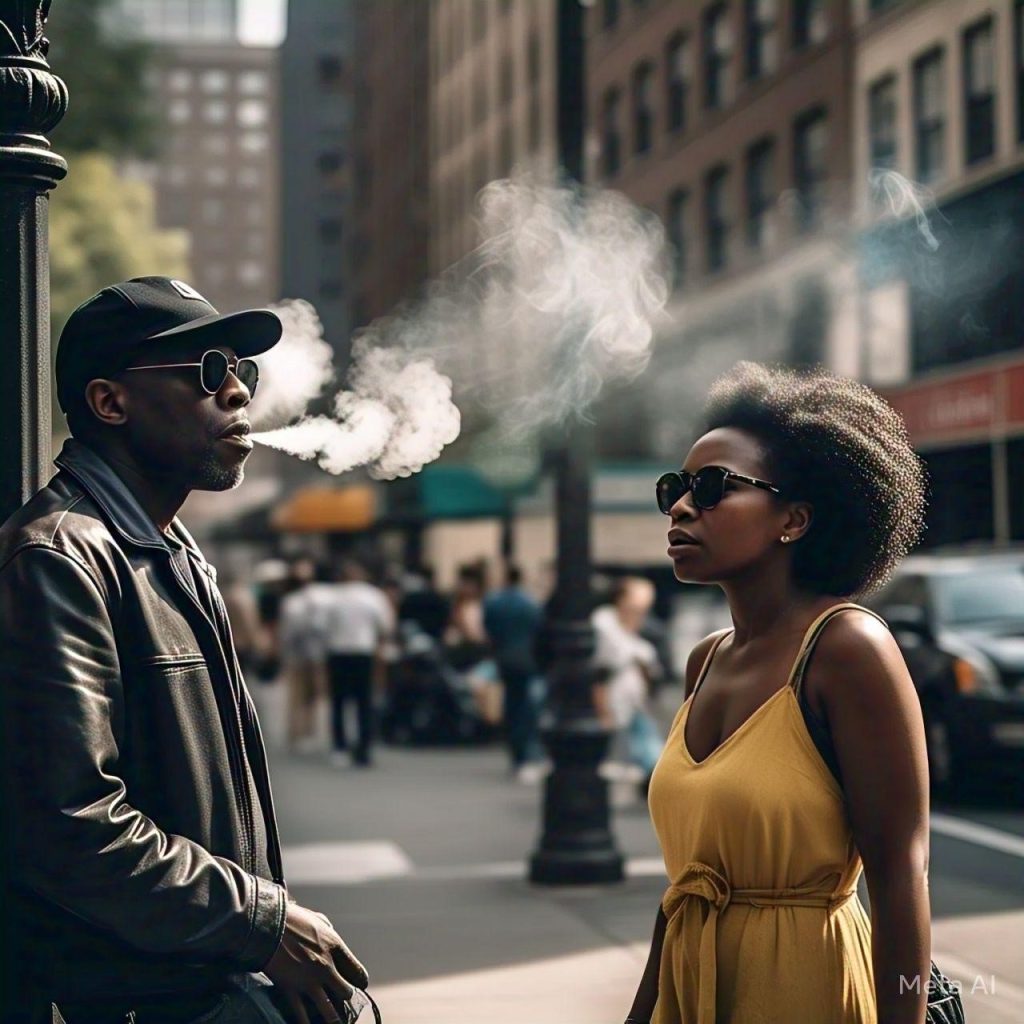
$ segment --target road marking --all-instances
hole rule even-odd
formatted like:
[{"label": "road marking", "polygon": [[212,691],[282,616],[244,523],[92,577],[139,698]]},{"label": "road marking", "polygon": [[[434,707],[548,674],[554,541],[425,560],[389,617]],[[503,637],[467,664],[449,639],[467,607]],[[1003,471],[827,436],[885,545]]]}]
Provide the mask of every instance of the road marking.
[{"label": "road marking", "polygon": [[[1013,1024],[1018,1024],[1024,1017],[1024,989],[1012,984],[999,975],[993,976],[991,969],[986,970],[953,954],[933,950],[933,958],[940,968],[948,977],[961,983],[961,992],[968,1018],[971,1019],[972,996],[978,1009],[984,1006],[987,1020],[989,1011],[994,1011]],[[990,982],[993,987],[989,989]]]},{"label": "road marking", "polygon": [[364,842],[326,842],[286,846],[282,851],[286,878],[290,884],[362,884],[371,881],[408,876],[413,870],[412,862],[400,847],[390,841]]},{"label": "road marking", "polygon": [[934,812],[930,817],[931,830],[939,834],[958,839],[1014,856],[1024,858],[1024,838],[1007,832],[950,815]]}]

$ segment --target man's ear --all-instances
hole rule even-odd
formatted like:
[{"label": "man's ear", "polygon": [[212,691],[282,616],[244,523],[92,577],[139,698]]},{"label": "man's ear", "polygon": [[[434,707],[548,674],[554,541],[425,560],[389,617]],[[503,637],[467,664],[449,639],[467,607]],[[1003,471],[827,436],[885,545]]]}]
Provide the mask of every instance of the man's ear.
[{"label": "man's ear", "polygon": [[86,403],[99,422],[109,426],[119,426],[127,422],[127,394],[125,388],[118,382],[105,379],[94,379],[87,384],[85,391]]}]

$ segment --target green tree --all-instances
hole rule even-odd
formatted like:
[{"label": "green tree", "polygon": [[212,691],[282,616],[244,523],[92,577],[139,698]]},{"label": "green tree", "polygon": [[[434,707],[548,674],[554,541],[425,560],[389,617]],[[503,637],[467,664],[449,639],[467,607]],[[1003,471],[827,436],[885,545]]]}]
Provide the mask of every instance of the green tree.
[{"label": "green tree", "polygon": [[70,97],[68,114],[51,134],[55,149],[67,158],[81,152],[98,151],[117,157],[153,157],[156,153],[157,131],[154,104],[147,74],[155,55],[154,47],[127,37],[118,21],[116,0],[63,0],[53,5],[47,25],[47,35],[51,43],[49,61],[54,72],[67,83]]},{"label": "green tree", "polygon": [[[52,352],[56,350],[56,339],[68,316],[77,305],[106,285],[132,277],[155,274],[188,279],[188,236],[186,231],[161,229],[156,225],[153,189],[146,182],[127,180],[119,176],[112,158],[98,153],[85,153],[74,158],[70,173],[51,196],[50,251]],[[60,428],[64,420],[54,400],[54,427]]]}]

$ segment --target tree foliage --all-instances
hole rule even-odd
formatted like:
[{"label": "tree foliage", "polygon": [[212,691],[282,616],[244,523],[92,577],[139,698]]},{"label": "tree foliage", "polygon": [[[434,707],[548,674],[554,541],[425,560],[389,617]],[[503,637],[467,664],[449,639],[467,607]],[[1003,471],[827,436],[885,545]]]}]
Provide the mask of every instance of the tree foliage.
[{"label": "tree foliage", "polygon": [[151,157],[155,155],[157,138],[152,97],[146,73],[154,57],[153,48],[118,31],[116,0],[62,0],[52,6],[46,32],[51,44],[49,58],[52,71],[68,84],[70,100],[68,113],[51,134],[55,149],[64,156],[87,151],[99,151],[117,157]]}]

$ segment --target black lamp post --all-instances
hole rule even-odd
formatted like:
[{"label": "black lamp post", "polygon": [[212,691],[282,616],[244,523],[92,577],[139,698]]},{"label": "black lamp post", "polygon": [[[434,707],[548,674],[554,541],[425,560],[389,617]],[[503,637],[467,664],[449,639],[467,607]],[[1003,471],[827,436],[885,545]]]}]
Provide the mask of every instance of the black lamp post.
[{"label": "black lamp post", "polygon": [[[624,874],[623,859],[612,838],[607,784],[596,771],[607,751],[610,735],[596,718],[591,691],[594,676],[592,661],[594,643],[591,625],[590,500],[592,432],[585,423],[572,422],[560,448],[551,456],[556,475],[557,531],[557,582],[544,630],[553,723],[543,732],[555,767],[545,782],[542,838],[530,861],[530,880],[541,884],[589,884],[621,881]],[[558,160],[571,179],[582,181],[585,116],[584,5],[578,0],[558,0],[557,17]]]},{"label": "black lamp post", "polygon": [[67,110],[68,96],[65,84],[51,73],[46,58],[48,44],[43,31],[51,0],[0,0],[0,342],[4,346],[3,371],[0,375],[0,522],[44,484],[49,476],[51,427],[49,329],[48,193],[67,173],[66,162],[51,149],[44,134],[56,125]]}]

